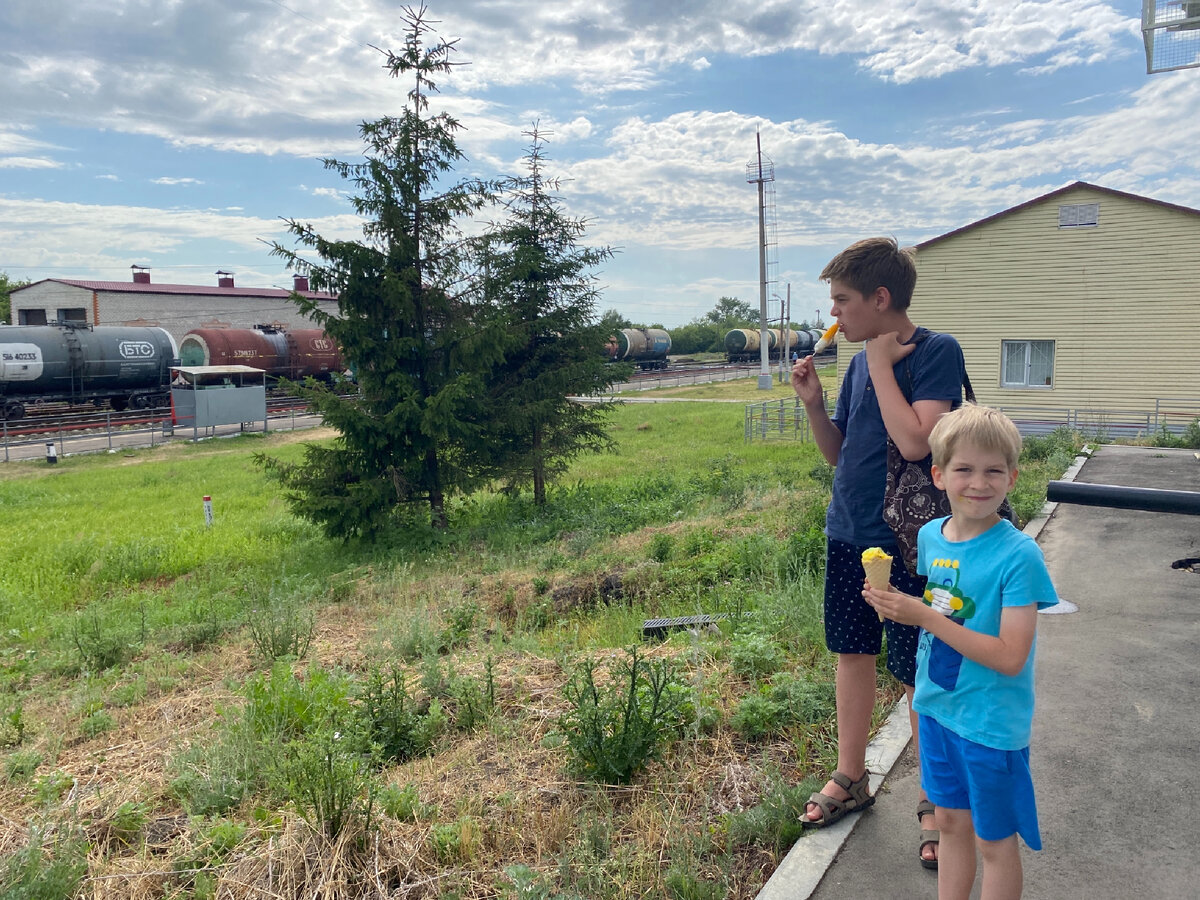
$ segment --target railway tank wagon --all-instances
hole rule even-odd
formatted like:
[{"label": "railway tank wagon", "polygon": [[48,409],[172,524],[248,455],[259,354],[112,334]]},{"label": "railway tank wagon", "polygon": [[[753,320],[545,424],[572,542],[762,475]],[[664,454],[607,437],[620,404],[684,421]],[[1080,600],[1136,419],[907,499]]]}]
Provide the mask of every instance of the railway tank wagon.
[{"label": "railway tank wagon", "polygon": [[[786,336],[781,329],[766,329],[768,357],[777,361],[781,353],[796,353],[799,357],[810,353],[823,332],[813,329],[796,331],[788,328]],[[758,329],[733,329],[726,333],[724,340],[727,358],[731,362],[754,362],[760,359],[761,335]]]},{"label": "railway tank wagon", "polygon": [[156,327],[114,326],[89,326],[81,324],[60,324],[40,326],[0,326],[0,419],[11,420],[23,418],[27,402],[108,403],[116,410],[149,408],[169,402],[167,393],[171,366],[178,364],[178,351],[173,337],[164,329]]},{"label": "railway tank wagon", "polygon": [[336,343],[320,329],[283,330],[265,326],[252,329],[204,328],[191,330],[181,339],[179,352],[182,366],[246,365],[265,370],[272,377],[285,377],[296,381],[305,377],[326,378],[344,368]]},{"label": "railway tank wagon", "polygon": [[668,367],[668,356],[672,345],[671,336],[666,330],[654,328],[632,329],[619,330],[607,343],[606,347],[610,360],[635,362],[641,369],[664,369]]}]

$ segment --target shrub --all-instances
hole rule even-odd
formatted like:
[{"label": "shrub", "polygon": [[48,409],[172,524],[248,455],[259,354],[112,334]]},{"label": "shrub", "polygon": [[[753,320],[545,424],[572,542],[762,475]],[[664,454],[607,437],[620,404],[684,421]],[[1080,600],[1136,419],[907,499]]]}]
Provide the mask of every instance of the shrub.
[{"label": "shrub", "polygon": [[377,794],[377,805],[388,816],[399,821],[408,821],[415,822],[433,817],[437,811],[436,805],[421,802],[415,785],[410,783],[401,788],[393,784],[381,788]]},{"label": "shrub", "polygon": [[97,610],[93,609],[78,613],[72,620],[71,629],[72,642],[79,655],[82,668],[91,672],[99,672],[121,664],[128,660],[132,652],[133,636],[105,621]]},{"label": "shrub", "polygon": [[430,750],[437,735],[428,721],[428,713],[423,715],[409,692],[405,673],[395,666],[386,671],[376,668],[372,669],[357,693],[360,727],[369,742],[375,746],[383,760],[401,762],[426,754]]},{"label": "shrub", "polygon": [[[75,829],[58,827],[53,830],[34,825],[30,830],[30,837],[28,845],[9,854],[0,861],[0,897],[24,900],[58,900],[75,896],[79,884],[87,870],[87,844],[85,838]],[[50,833],[54,834],[48,846],[44,843]]]},{"label": "shrub", "polygon": [[288,597],[269,596],[262,602],[247,608],[245,617],[253,645],[261,658],[269,662],[287,658],[300,659],[307,655],[315,630],[315,617],[300,601]]},{"label": "shrub", "polygon": [[278,772],[279,784],[286,796],[296,803],[301,815],[311,827],[334,841],[351,823],[366,829],[370,827],[374,782],[369,763],[362,755],[354,751],[340,733],[330,730],[321,731],[288,745]]},{"label": "shrub", "polygon": [[669,659],[646,662],[636,647],[629,650],[629,660],[619,668],[614,679],[603,689],[596,684],[597,667],[594,660],[585,660],[563,688],[570,710],[560,719],[559,726],[565,735],[573,763],[582,774],[605,783],[624,783],[659,753],[673,730],[677,728],[684,689]]},{"label": "shrub", "polygon": [[784,657],[782,647],[771,638],[761,634],[752,632],[737,635],[733,640],[730,649],[730,660],[733,673],[741,678],[756,679],[772,674],[779,669]]},{"label": "shrub", "polygon": [[664,563],[671,559],[674,549],[674,538],[670,533],[660,532],[654,535],[649,543],[648,554],[649,558],[660,563]]}]

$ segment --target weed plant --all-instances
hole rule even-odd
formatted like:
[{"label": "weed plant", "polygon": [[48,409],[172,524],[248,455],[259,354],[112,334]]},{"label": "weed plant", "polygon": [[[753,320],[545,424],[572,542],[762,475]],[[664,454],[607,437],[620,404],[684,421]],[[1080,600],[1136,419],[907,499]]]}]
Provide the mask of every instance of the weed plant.
[{"label": "weed plant", "polygon": [[29,830],[29,842],[25,847],[12,852],[0,859],[0,896],[6,900],[61,900],[75,896],[79,885],[87,870],[87,841],[78,829],[70,826],[36,824]]},{"label": "weed plant", "polygon": [[597,682],[597,663],[589,658],[581,664],[563,690],[570,710],[559,720],[559,727],[565,735],[574,765],[582,774],[604,783],[618,784],[627,782],[652,759],[656,758],[680,725],[679,714],[684,700],[685,688],[670,660],[649,661],[636,647],[629,650],[628,660],[618,667],[610,683],[602,688]]}]

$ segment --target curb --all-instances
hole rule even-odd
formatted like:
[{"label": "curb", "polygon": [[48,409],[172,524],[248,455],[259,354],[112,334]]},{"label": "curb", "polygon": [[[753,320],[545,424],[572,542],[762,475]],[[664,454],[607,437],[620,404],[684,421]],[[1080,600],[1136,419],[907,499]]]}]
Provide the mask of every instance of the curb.
[{"label": "curb", "polygon": [[[833,825],[808,831],[793,846],[757,895],[755,900],[807,900],[822,880],[829,866],[861,817],[851,814]],[[871,793],[875,794],[909,743],[911,736],[907,699],[902,697],[867,748],[866,759]]]}]

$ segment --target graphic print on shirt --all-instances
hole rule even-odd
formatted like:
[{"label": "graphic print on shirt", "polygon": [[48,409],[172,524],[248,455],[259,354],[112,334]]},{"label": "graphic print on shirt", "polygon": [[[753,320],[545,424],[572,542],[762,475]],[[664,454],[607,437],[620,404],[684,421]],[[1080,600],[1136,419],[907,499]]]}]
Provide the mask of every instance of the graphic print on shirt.
[{"label": "graphic print on shirt", "polygon": [[[964,594],[958,588],[960,572],[958,559],[934,559],[930,566],[924,599],[934,610],[960,624],[973,617],[975,613],[975,602]],[[931,681],[946,691],[953,691],[956,686],[963,659],[962,654],[938,638],[932,636],[927,670]]]}]

